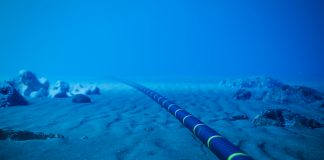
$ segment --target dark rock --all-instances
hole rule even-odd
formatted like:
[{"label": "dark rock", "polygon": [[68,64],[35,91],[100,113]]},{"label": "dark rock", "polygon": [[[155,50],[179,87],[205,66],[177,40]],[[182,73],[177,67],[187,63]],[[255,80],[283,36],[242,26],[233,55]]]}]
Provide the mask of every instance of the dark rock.
[{"label": "dark rock", "polygon": [[2,82],[4,83],[0,83],[0,107],[14,106],[21,105],[28,105],[28,103],[24,98],[23,96],[19,94],[19,93],[13,86],[10,82]]},{"label": "dark rock", "polygon": [[246,115],[244,114],[236,114],[231,116],[230,116],[227,118],[223,118],[222,120],[232,121],[241,120],[246,120],[250,118]]},{"label": "dark rock", "polygon": [[88,96],[81,94],[77,94],[73,96],[72,102],[77,103],[90,103],[91,101],[91,100]]},{"label": "dark rock", "polygon": [[289,127],[296,127],[294,126],[313,128],[319,128],[323,126],[320,123],[313,119],[309,119],[299,114],[291,112],[290,110],[284,109],[269,109],[262,112],[262,113],[258,115],[254,118],[253,123],[256,126],[266,126],[271,125],[269,126]]},{"label": "dark rock", "polygon": [[53,98],[64,98],[68,97],[69,85],[68,83],[61,81],[57,81],[54,86],[50,91],[49,96]]},{"label": "dark rock", "polygon": [[84,140],[89,138],[90,137],[84,136],[83,135],[80,139]]},{"label": "dark rock", "polygon": [[239,100],[248,100],[252,97],[252,93],[251,92],[244,89],[240,89],[237,91],[236,92],[233,97],[234,99]]},{"label": "dark rock", "polygon": [[235,115],[231,116],[229,120],[233,121],[238,120],[242,120],[249,119],[247,115],[243,114],[239,115]]},{"label": "dark rock", "polygon": [[324,104],[323,102],[320,106],[320,108],[324,108]]},{"label": "dark rock", "polygon": [[0,140],[4,140],[9,139],[18,141],[31,140],[44,140],[50,138],[64,138],[64,136],[57,134],[45,134],[41,132],[33,133],[35,132],[26,131],[22,131],[8,130],[0,129]]}]

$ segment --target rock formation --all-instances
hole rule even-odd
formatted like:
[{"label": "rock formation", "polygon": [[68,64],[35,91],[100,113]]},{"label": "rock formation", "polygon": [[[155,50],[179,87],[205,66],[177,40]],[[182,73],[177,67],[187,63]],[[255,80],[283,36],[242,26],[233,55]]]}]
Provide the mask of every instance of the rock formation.
[{"label": "rock formation", "polygon": [[50,89],[49,97],[54,98],[64,98],[68,97],[69,85],[68,83],[61,81],[57,81],[51,90]]},{"label": "rock formation", "polygon": [[12,86],[14,85],[10,83],[12,82],[2,82],[4,83],[0,83],[0,107],[14,106],[21,105],[27,105],[28,103],[20,93]]},{"label": "rock formation", "polygon": [[43,97],[48,95],[49,81],[45,78],[40,78],[42,79],[38,80],[35,74],[30,71],[26,70],[23,70],[19,71],[19,77],[12,81],[12,84],[13,82],[15,88],[19,91],[21,95],[28,97],[34,98],[39,97]]},{"label": "rock formation", "polygon": [[319,128],[322,126],[320,123],[313,119],[309,119],[299,114],[298,114],[286,109],[267,109],[260,114],[255,117],[252,123],[256,126],[266,126],[271,125],[269,126],[289,127],[298,127]]},{"label": "rock formation", "polygon": [[307,87],[299,86],[291,86],[287,85],[268,77],[250,77],[250,78],[230,80],[221,81],[219,84],[220,87],[228,88],[235,91],[233,98],[237,100],[247,100],[252,99],[257,100],[261,100],[265,102],[284,104],[295,103],[312,103],[318,101],[324,101],[324,95],[316,90]]}]

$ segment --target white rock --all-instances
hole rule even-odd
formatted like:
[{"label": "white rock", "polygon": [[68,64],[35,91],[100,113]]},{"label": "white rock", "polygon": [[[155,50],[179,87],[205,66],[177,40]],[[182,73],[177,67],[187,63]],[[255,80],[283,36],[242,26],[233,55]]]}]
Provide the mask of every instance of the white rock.
[{"label": "white rock", "polygon": [[84,86],[80,84],[76,84],[73,88],[72,87],[71,94],[75,95],[78,94],[84,94],[84,95],[88,93],[89,89],[84,87]]},{"label": "white rock", "polygon": [[48,89],[49,89],[49,84],[50,86],[49,81],[49,80],[43,77],[42,76],[39,80],[39,81],[43,86],[43,88]]},{"label": "white rock", "polygon": [[87,94],[92,95],[96,94],[100,94],[100,90],[97,86],[93,85],[92,86],[91,85]]},{"label": "white rock", "polygon": [[32,98],[34,98],[43,97],[43,96],[48,94],[48,91],[44,88],[39,89],[41,90],[31,92],[29,97]]},{"label": "white rock", "polygon": [[89,87],[84,87],[84,86],[80,84],[76,84],[73,88],[72,87],[71,94],[75,95],[78,94],[91,95],[100,94],[100,90],[97,86],[93,85]]},{"label": "white rock", "polygon": [[[26,70],[20,70],[19,73],[18,79],[14,81],[14,85],[17,90],[24,96],[30,96],[32,92],[33,94],[31,97],[35,97],[37,95],[37,98],[38,97],[47,96],[48,94],[49,81],[44,78],[42,78],[41,81],[38,80],[35,74],[30,71]],[[38,92],[36,93],[38,94],[34,93],[33,92]]]},{"label": "white rock", "polygon": [[69,85],[68,83],[61,81],[57,81],[52,89],[50,90],[49,97],[54,98],[63,98],[68,97]]}]

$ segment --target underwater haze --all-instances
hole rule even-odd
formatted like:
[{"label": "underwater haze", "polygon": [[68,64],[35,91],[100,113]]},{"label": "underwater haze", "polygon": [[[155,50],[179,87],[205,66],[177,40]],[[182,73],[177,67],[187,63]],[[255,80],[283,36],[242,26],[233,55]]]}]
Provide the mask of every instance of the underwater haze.
[{"label": "underwater haze", "polygon": [[17,0],[0,0],[0,160],[184,160],[324,160],[324,0],[133,0],[33,0],[29,1]]},{"label": "underwater haze", "polygon": [[33,1],[5,0],[0,2],[0,54],[1,58],[0,69],[1,75],[11,75],[23,68],[47,75],[101,76],[134,77],[230,77],[257,75],[267,75],[281,78],[315,80],[324,80],[323,62],[324,58],[324,18],[323,1],[319,0],[254,1],[250,0],[244,1],[181,1],[166,0],[160,1],[130,1],[126,0],[92,1]]}]

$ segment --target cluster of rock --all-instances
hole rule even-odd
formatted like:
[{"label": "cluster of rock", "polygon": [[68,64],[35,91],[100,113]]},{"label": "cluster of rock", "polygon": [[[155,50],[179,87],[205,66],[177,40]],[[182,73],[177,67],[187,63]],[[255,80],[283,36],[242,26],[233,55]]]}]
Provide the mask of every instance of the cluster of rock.
[{"label": "cluster of rock", "polygon": [[255,117],[252,123],[256,126],[270,126],[289,127],[301,127],[314,128],[318,128],[323,127],[319,122],[313,119],[309,119],[299,114],[298,114],[286,109],[267,109],[260,114]]},{"label": "cluster of rock", "polygon": [[250,77],[250,78],[230,80],[225,80],[220,82],[218,86],[233,89],[235,92],[233,98],[237,100],[250,100],[248,99],[261,100],[267,102],[283,104],[294,103],[311,103],[316,101],[320,101],[324,100],[324,95],[316,90],[307,87],[299,86],[290,86],[286,84],[280,82],[269,77]]},{"label": "cluster of rock", "polygon": [[30,140],[45,140],[51,138],[59,138],[63,139],[64,137],[63,135],[57,134],[47,134],[40,132],[21,131],[10,130],[0,129],[0,140],[7,140],[7,139],[19,141]]},{"label": "cluster of rock", "polygon": [[71,90],[69,84],[63,81],[57,81],[52,88],[49,82],[46,78],[42,78],[38,79],[36,75],[30,71],[25,70],[21,70],[18,75],[18,77],[13,80],[0,83],[0,107],[14,106],[19,105],[27,105],[28,103],[25,98],[34,98],[43,97],[60,98],[73,97],[72,102],[79,103],[88,103],[92,101],[88,95],[100,94],[100,89],[96,86],[84,87],[80,84],[75,85]]}]

